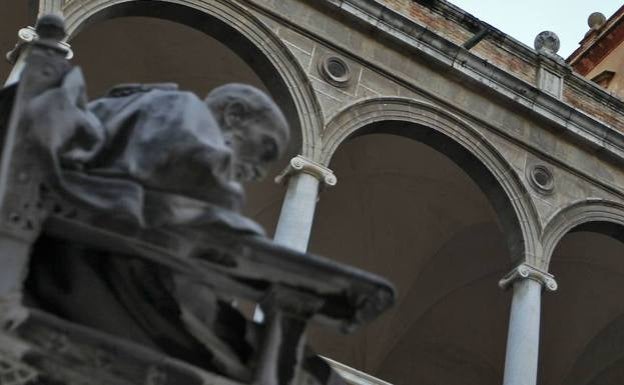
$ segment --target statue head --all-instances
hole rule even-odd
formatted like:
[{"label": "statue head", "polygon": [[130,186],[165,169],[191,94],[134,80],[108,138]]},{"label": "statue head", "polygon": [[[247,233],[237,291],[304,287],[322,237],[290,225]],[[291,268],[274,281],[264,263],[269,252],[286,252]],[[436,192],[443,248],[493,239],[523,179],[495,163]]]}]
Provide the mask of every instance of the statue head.
[{"label": "statue head", "polygon": [[287,147],[289,138],[289,130],[287,122],[282,112],[272,99],[262,91],[252,86],[240,84],[228,84],[217,88],[208,94],[205,101],[221,128],[227,145],[231,147],[234,155],[234,177],[240,181],[246,181],[260,179],[265,175],[270,163],[280,158],[284,153]]}]

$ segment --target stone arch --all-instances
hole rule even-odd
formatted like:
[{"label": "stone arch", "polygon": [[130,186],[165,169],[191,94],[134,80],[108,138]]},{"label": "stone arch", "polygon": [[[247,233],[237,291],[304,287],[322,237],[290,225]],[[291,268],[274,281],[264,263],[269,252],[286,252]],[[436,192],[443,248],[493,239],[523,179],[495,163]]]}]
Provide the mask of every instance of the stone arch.
[{"label": "stone arch", "polygon": [[[378,127],[371,132],[384,132],[413,138],[427,144],[448,156],[472,178],[486,195],[499,214],[513,263],[526,262],[539,265],[541,250],[538,237],[540,227],[536,210],[520,178],[499,152],[478,132],[472,127],[458,118],[432,105],[415,100],[397,97],[383,97],[362,100],[342,110],[327,124],[323,137],[323,150],[319,160],[321,164],[328,165],[340,145],[350,137],[370,133],[373,124]],[[411,132],[398,132],[390,125],[397,122],[410,123],[415,129]],[[462,156],[461,163],[452,157],[452,153]],[[391,124],[384,127],[385,122]]]},{"label": "stone arch", "polygon": [[551,218],[545,228],[543,234],[542,239],[544,262],[546,268],[549,266],[554,250],[564,236],[570,232],[582,228],[588,230],[613,236],[621,241],[624,236],[624,204],[599,198],[591,198],[579,201],[557,211]]},{"label": "stone arch", "polygon": [[319,104],[305,73],[293,55],[276,34],[246,8],[231,0],[216,0],[208,2],[189,0],[155,0],[151,1],[135,0],[82,0],[67,3],[63,10],[66,21],[69,40],[79,33],[81,29],[97,21],[127,16],[141,16],[158,18],[180,23],[205,33],[224,43],[250,65],[263,79],[268,89],[284,109],[290,121],[295,137],[301,136],[299,150],[305,157],[310,155],[317,144],[323,122]]},{"label": "stone arch", "polygon": [[610,199],[592,197],[578,200],[560,209],[551,216],[544,229],[542,241],[546,268],[554,274],[562,288],[557,296],[548,296],[543,299],[542,316],[543,339],[541,339],[541,349],[544,353],[539,375],[544,384],[592,385],[599,384],[621,384],[623,356],[620,347],[624,337],[624,308],[620,299],[624,290],[622,283],[624,268],[621,257],[624,246],[624,204]]}]

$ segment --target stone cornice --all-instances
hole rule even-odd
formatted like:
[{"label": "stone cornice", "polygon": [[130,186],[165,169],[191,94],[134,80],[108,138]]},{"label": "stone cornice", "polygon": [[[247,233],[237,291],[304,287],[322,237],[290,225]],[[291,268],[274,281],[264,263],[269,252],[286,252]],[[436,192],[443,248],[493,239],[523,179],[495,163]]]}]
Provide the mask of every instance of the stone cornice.
[{"label": "stone cornice", "polygon": [[[373,0],[316,0],[331,8],[336,9],[359,24],[364,25],[408,48],[419,53],[422,57],[448,68],[470,82],[479,84],[507,99],[532,111],[533,114],[547,120],[576,137],[590,148],[603,153],[620,161],[624,161],[624,134],[564,102],[553,97],[506,71],[493,65],[485,60],[462,48],[393,10]],[[581,90],[611,107],[613,111],[624,110],[624,101],[618,99],[576,74],[565,76],[565,83]],[[549,67],[554,69],[559,73],[571,73],[569,67],[563,62],[542,58],[533,50],[511,38],[507,37],[503,39],[506,45],[534,61],[537,66],[538,60],[547,60]]]},{"label": "stone cornice", "polygon": [[[530,62],[535,62],[540,54],[528,46],[487,23],[479,19],[473,15],[454,5],[444,0],[436,0],[430,5],[426,5],[426,7],[448,19],[452,20],[469,31],[476,32],[481,29],[487,29],[491,40],[495,42],[502,48],[518,57]],[[417,2],[417,0],[411,0]]]},{"label": "stone cornice", "polygon": [[287,167],[275,179],[275,183],[283,183],[290,175],[301,172],[306,173],[315,177],[325,185],[330,186],[336,185],[337,179],[332,170],[318,163],[306,158],[301,155],[298,155],[291,159]]},{"label": "stone cornice", "polygon": [[499,281],[499,285],[501,288],[506,289],[513,285],[514,282],[520,279],[531,279],[540,283],[547,291],[557,291],[558,286],[554,276],[542,270],[528,264],[523,263],[511,270],[504,278]]}]

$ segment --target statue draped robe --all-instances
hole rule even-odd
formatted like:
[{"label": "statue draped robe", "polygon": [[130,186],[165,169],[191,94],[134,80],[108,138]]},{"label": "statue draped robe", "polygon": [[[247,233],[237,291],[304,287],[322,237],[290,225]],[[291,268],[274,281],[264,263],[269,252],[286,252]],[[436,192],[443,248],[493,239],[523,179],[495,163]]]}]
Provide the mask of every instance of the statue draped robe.
[{"label": "statue draped robe", "polygon": [[[253,222],[237,214],[243,204],[243,191],[239,184],[232,181],[232,153],[225,144],[219,127],[204,103],[192,93],[179,91],[174,84],[117,86],[105,97],[87,105],[82,77],[79,69],[72,69],[59,87],[48,90],[35,98],[29,107],[26,118],[55,170],[55,187],[76,204],[102,213],[102,221],[116,219],[128,225],[128,229],[156,229],[198,233],[219,227],[246,234],[262,234],[261,228]],[[129,255],[118,255],[79,244],[44,236],[35,244],[27,286],[28,301],[65,319],[134,341],[197,365],[242,379],[249,375],[244,369],[253,349],[247,321],[234,309],[206,289],[188,293],[192,284],[179,277],[173,277],[160,267]],[[212,351],[189,331],[182,318],[185,300],[194,309],[193,303],[202,303],[202,314],[195,315],[224,347]]]}]

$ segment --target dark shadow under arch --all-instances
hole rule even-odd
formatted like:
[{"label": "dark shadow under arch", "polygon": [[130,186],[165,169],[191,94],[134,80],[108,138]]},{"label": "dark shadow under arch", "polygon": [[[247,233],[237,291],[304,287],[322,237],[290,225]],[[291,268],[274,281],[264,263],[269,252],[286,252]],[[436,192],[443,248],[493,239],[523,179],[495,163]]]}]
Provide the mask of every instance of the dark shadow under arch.
[{"label": "dark shadow under arch", "polygon": [[[586,385],[604,385],[621,384],[624,377],[624,309],[619,299],[623,291],[624,258],[621,254],[624,249],[624,225],[618,221],[618,217],[606,215],[616,213],[615,205],[587,206],[585,211],[577,211],[577,215],[567,218],[568,227],[557,235],[549,261],[552,272],[561,283],[560,292],[551,298],[547,296],[543,303],[543,350],[548,352],[542,359],[543,363],[540,372],[545,384]],[[551,360],[563,360],[568,363],[564,366],[558,366],[559,372],[546,374]],[[562,337],[567,339],[565,346],[572,346],[574,350],[562,350],[560,343]],[[596,217],[590,217],[589,213],[595,213]],[[554,353],[562,353],[563,358]]]},{"label": "dark shadow under arch", "polygon": [[610,373],[619,368],[619,375],[623,374],[624,364],[624,351],[621,346],[624,346],[624,314],[618,317],[605,327],[590,341],[585,350],[578,358],[564,381],[565,384],[572,385],[591,385],[608,384],[615,383],[608,380]]},{"label": "dark shadow under arch", "polygon": [[253,43],[231,26],[213,16],[192,7],[167,1],[151,0],[138,0],[111,5],[94,14],[81,23],[70,38],[75,37],[83,29],[101,21],[124,17],[150,17],[174,22],[190,27],[216,39],[230,49],[246,63],[259,77],[271,95],[285,113],[291,128],[291,143],[289,154],[300,153],[302,146],[302,130],[297,108],[286,83],[268,57],[257,48]]},{"label": "dark shadow under arch", "polygon": [[619,242],[624,243],[624,227],[621,225],[613,222],[601,221],[591,221],[580,224],[569,230],[567,234],[578,232],[591,232],[601,234],[612,238],[619,241]]},{"label": "dark shadow under arch", "polygon": [[416,123],[399,120],[386,120],[369,124],[355,131],[346,140],[369,134],[386,134],[395,135],[418,141],[445,155],[450,160],[463,170],[476,184],[485,195],[497,214],[498,219],[503,231],[512,262],[517,263],[521,262],[525,255],[525,244],[521,227],[515,211],[506,193],[497,179],[478,158],[453,139],[436,130]]}]

